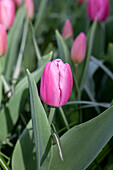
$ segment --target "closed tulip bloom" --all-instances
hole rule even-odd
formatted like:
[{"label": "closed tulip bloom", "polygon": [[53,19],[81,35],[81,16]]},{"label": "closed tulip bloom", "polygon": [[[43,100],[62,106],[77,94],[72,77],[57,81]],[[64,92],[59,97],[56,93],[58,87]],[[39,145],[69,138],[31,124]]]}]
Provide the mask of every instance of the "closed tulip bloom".
[{"label": "closed tulip bloom", "polygon": [[33,0],[24,0],[25,6],[26,6],[27,14],[30,19],[32,19],[34,15],[34,5]]},{"label": "closed tulip bloom", "polygon": [[80,33],[76,38],[72,46],[71,53],[71,57],[74,62],[79,63],[80,63],[84,60],[86,51],[86,37],[84,33]]},{"label": "closed tulip bloom", "polygon": [[62,106],[67,103],[68,100],[70,96],[72,90],[73,82],[71,69],[69,65],[69,64],[66,63],[64,64],[61,59],[57,59],[50,62],[48,62],[45,67],[41,78],[40,95],[42,100],[47,104],[55,107],[59,107]]},{"label": "closed tulip bloom", "polygon": [[110,11],[110,7],[109,0],[89,0],[88,3],[87,9],[87,13],[89,17],[93,22],[96,17],[99,23],[100,22],[101,22],[107,19],[108,16]]},{"label": "closed tulip bloom", "polygon": [[7,35],[6,30],[4,26],[0,24],[0,56],[4,55],[6,51],[7,47]]},{"label": "closed tulip bloom", "polygon": [[71,35],[71,38],[74,39],[74,34],[72,25],[69,19],[67,19],[65,23],[63,28],[62,35],[63,39],[64,39],[70,35]]},{"label": "closed tulip bloom", "polygon": [[15,14],[15,5],[13,0],[0,0],[0,24],[2,24],[7,28],[5,29],[9,29],[12,25],[14,20]]}]

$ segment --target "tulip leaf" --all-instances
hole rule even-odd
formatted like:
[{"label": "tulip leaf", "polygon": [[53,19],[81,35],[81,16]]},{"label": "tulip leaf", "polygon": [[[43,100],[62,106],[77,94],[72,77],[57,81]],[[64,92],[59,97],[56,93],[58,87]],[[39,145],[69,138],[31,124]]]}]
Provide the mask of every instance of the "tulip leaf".
[{"label": "tulip leaf", "polygon": [[60,138],[62,149],[64,161],[62,162],[59,156],[58,150],[56,145],[54,145],[53,150],[53,158],[51,163],[50,170],[56,170],[60,169],[65,170],[74,170],[74,169],[78,170],[86,169],[91,162],[93,161],[110,139],[113,135],[113,106],[111,107],[98,116],[84,123],[74,127],[68,131]]},{"label": "tulip leaf", "polygon": [[77,74],[78,80],[80,86],[80,90],[82,90],[85,82],[88,70],[89,62],[92,51],[94,40],[95,36],[95,32],[97,24],[97,20],[95,20],[88,35],[87,40],[87,46],[86,55],[84,61],[80,64],[78,66],[78,70]]},{"label": "tulip leaf", "polygon": [[30,120],[20,137],[17,142],[13,152],[12,161],[12,170],[27,170],[25,169],[29,170],[33,169],[34,170],[36,169],[36,155],[34,141],[32,126],[32,121]]},{"label": "tulip leaf", "polygon": [[12,71],[13,66],[15,63],[17,57],[19,44],[21,39],[22,34],[23,24],[25,17],[25,11],[26,13],[25,7],[23,7],[19,9],[16,15],[13,25],[10,30],[8,34],[8,47],[7,52],[5,58],[5,65],[4,72],[5,76],[9,82],[10,78]]},{"label": "tulip leaf", "polygon": [[39,98],[37,89],[36,84],[32,76],[29,71],[27,71],[28,81],[30,93],[31,112],[31,114],[33,126],[34,135],[36,151],[37,169],[47,170],[49,167],[49,166],[51,159],[51,144],[52,144],[50,128],[49,123],[47,118],[46,113],[44,109],[42,104],[41,103],[40,98]]},{"label": "tulip leaf", "polygon": [[[8,134],[13,128],[13,127],[16,123],[18,119],[19,113],[23,105],[22,106],[23,100],[25,101],[27,97],[27,94],[26,94],[28,86],[27,77],[23,78],[16,86],[15,89],[14,94],[11,98],[7,103],[4,108],[0,111],[0,126],[1,124],[0,133],[0,141],[6,140],[4,139],[6,138]],[[45,58],[45,62],[40,69],[38,69],[32,73],[32,75],[34,78],[36,82],[38,82],[43,72],[44,66],[45,68],[46,63],[50,61],[52,56],[52,53],[49,53],[49,54],[41,58]]]},{"label": "tulip leaf", "polygon": [[60,58],[65,62],[70,63],[70,54],[65,42],[62,37],[58,31],[57,29],[56,32],[56,37],[59,50]]},{"label": "tulip leaf", "polygon": [[36,17],[35,26],[35,32],[36,32],[40,23],[42,18],[45,13],[45,9],[47,4],[47,0],[40,0],[40,2],[37,15]]}]

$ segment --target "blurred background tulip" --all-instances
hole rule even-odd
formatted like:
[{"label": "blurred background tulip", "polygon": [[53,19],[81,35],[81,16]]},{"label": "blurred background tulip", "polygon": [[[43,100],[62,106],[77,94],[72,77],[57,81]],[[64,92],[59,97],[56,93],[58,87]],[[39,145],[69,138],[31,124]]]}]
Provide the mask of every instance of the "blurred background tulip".
[{"label": "blurred background tulip", "polygon": [[90,0],[88,1],[87,12],[88,16],[93,22],[96,17],[99,23],[100,22],[101,22],[107,19],[108,16],[110,11],[110,7],[109,0]]},{"label": "blurred background tulip", "polygon": [[7,35],[6,30],[4,26],[0,24],[0,56],[4,55],[6,51],[7,47]]},{"label": "blurred background tulip", "polygon": [[30,19],[33,18],[34,14],[34,4],[33,0],[25,0],[24,2],[26,7],[27,13],[27,14]]},{"label": "blurred background tulip", "polygon": [[74,62],[80,63],[84,60],[86,51],[86,37],[84,33],[80,33],[76,38],[72,46],[71,53],[71,57]]},{"label": "blurred background tulip", "polygon": [[67,19],[65,23],[63,28],[62,35],[63,39],[64,39],[70,35],[73,40],[74,38],[74,34],[72,25],[69,19]]},{"label": "blurred background tulip", "polygon": [[30,19],[33,18],[34,14],[34,4],[33,0],[23,0],[25,1],[19,0],[14,0],[17,7],[19,8],[21,5],[23,1],[26,7],[27,14]]},{"label": "blurred background tulip", "polygon": [[41,80],[41,84],[40,91],[41,99],[47,104],[55,107],[59,107],[62,106],[67,103],[68,100],[70,96],[72,90],[73,82],[71,69],[68,63],[64,64],[61,59],[56,59],[51,62],[47,63],[43,72],[43,74]]},{"label": "blurred background tulip", "polygon": [[0,24],[2,24],[7,28],[5,29],[9,29],[12,25],[15,17],[15,5],[13,0],[0,0]]}]

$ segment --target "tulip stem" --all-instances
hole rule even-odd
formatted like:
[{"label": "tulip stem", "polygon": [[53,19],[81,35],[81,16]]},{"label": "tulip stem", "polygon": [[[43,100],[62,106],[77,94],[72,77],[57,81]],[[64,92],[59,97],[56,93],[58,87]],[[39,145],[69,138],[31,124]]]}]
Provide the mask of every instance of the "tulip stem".
[{"label": "tulip stem", "polygon": [[[81,96],[80,89],[78,83],[78,81],[76,75],[74,75],[75,82],[77,91],[78,98],[79,102],[81,100]],[[80,124],[82,121],[82,113],[80,109],[79,111],[79,120],[78,120]],[[75,66],[75,74],[77,71],[78,65],[76,63]]]},{"label": "tulip stem", "polygon": [[67,129],[68,131],[70,129],[69,126],[68,122],[65,115],[63,110],[62,107],[59,107],[59,109],[61,113],[61,115],[63,119]]},{"label": "tulip stem", "polygon": [[50,126],[51,125],[53,120],[56,108],[52,107],[51,107],[49,115],[49,119],[48,117],[49,121]]},{"label": "tulip stem", "polygon": [[78,81],[76,75],[74,75],[74,79],[76,86],[76,87],[78,98],[79,101],[81,98],[80,89],[79,88]]}]

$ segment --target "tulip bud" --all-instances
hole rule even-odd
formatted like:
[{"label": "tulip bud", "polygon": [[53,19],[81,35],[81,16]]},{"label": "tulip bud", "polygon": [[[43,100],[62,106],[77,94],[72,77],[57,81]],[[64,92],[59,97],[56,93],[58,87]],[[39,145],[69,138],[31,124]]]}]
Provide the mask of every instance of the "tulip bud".
[{"label": "tulip bud", "polygon": [[68,100],[70,96],[72,90],[73,82],[71,69],[68,63],[64,64],[61,59],[57,59],[50,62],[48,62],[45,67],[43,73],[42,77],[41,78],[41,84],[40,91],[41,99],[47,104],[55,107],[59,107],[62,106],[67,103]]},{"label": "tulip bud", "polygon": [[89,0],[88,3],[87,9],[87,13],[89,17],[93,22],[96,17],[98,21],[98,22],[102,22],[102,21],[106,20],[107,16],[108,17],[110,10],[109,0]]},{"label": "tulip bud", "polygon": [[81,63],[85,57],[86,49],[86,37],[84,33],[80,33],[76,38],[72,46],[71,53],[71,57],[74,62]]},{"label": "tulip bud", "polygon": [[9,29],[12,25],[14,20],[15,14],[15,5],[13,1],[14,0],[0,0],[0,24],[2,24],[7,28],[5,29]]},{"label": "tulip bud", "polygon": [[26,0],[24,1],[26,8],[28,17],[31,19],[33,18],[34,14],[34,5],[33,0]]},{"label": "tulip bud", "polygon": [[78,3],[84,3],[85,0],[77,0]]},{"label": "tulip bud", "polygon": [[70,35],[71,35],[71,38],[74,39],[74,34],[72,25],[69,19],[67,19],[65,23],[63,28],[62,35],[63,39],[64,39]]},{"label": "tulip bud", "polygon": [[6,30],[4,26],[0,24],[0,56],[4,55],[6,51],[7,47],[7,37]]}]

